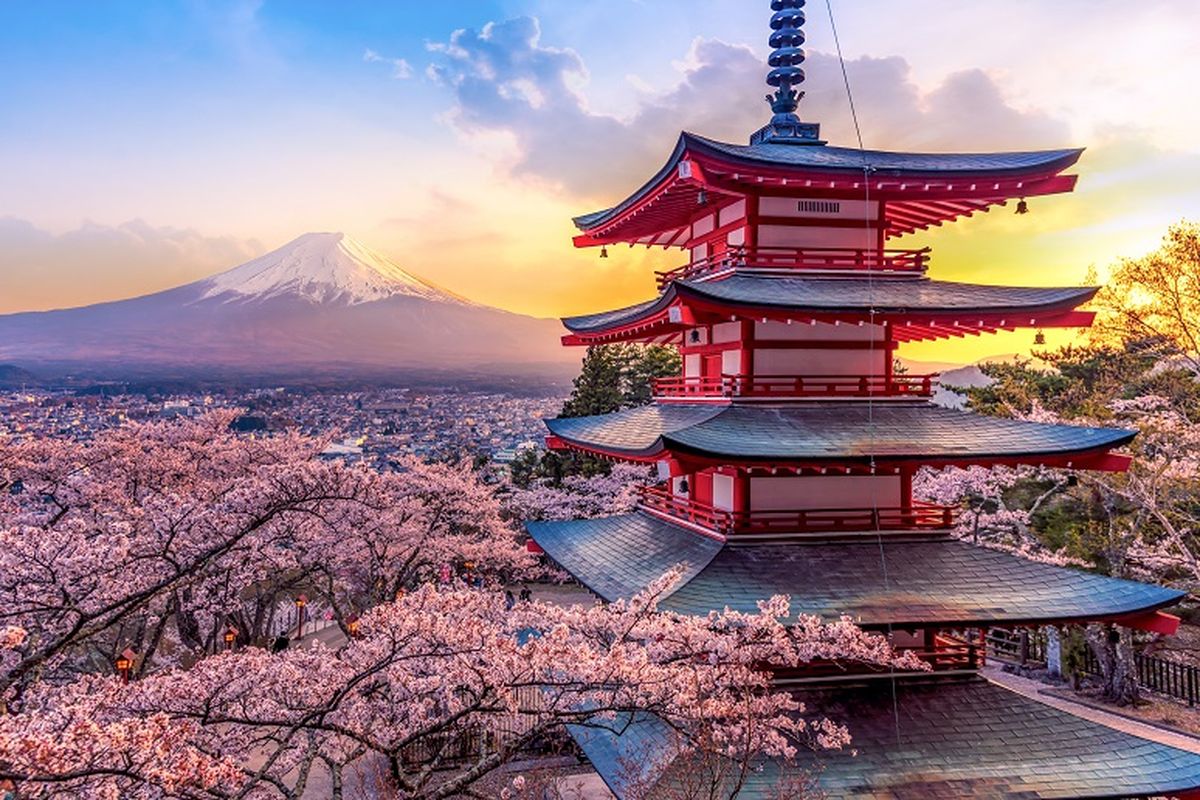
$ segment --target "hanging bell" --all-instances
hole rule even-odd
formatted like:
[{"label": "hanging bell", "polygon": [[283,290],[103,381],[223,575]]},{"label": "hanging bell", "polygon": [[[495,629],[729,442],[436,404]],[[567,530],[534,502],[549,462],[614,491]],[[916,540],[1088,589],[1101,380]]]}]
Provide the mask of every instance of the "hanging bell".
[{"label": "hanging bell", "polygon": [[1018,215],[1022,215],[1027,214],[1029,210],[1027,201],[1023,198],[1018,201],[1015,212]]},{"label": "hanging bell", "polygon": [[606,246],[602,246],[599,257],[603,259],[609,258]]},{"label": "hanging bell", "polygon": [[1046,344],[1046,337],[1043,331],[1039,330],[1035,335],[1034,340],[1034,344],[1040,346]]},{"label": "hanging bell", "polygon": [[702,189],[698,192],[697,199],[697,206],[706,206],[708,203],[708,198],[706,190]]}]

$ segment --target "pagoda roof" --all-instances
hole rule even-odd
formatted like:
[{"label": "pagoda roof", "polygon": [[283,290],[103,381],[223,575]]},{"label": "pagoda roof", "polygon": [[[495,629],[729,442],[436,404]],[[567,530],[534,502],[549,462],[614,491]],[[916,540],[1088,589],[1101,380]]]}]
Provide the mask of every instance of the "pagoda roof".
[{"label": "pagoda roof", "polygon": [[697,192],[702,188],[714,194],[716,204],[770,187],[793,186],[796,193],[817,196],[827,193],[856,193],[861,196],[864,170],[870,170],[872,198],[887,202],[904,220],[889,220],[888,234],[894,235],[920,229],[978,211],[1011,198],[1069,191],[1074,188],[1074,176],[1057,176],[1077,161],[1083,151],[1079,148],[995,153],[910,153],[837,147],[821,144],[804,145],[768,143],[741,145],[721,142],[684,131],[667,161],[645,184],[615,206],[576,217],[573,222],[585,234],[575,240],[580,246],[625,241],[664,243],[658,235],[686,224],[697,209]]},{"label": "pagoda roof", "polygon": [[[738,799],[772,798],[781,774],[810,776],[823,797],[892,800],[899,798],[1026,798],[1034,800],[1057,798],[1140,798],[1171,795],[1200,787],[1200,755],[1129,734],[1057,709],[977,677],[965,679],[901,679],[838,687],[815,687],[794,692],[808,718],[828,718],[849,728],[851,746],[840,750],[800,749],[795,763],[786,767],[774,759],[749,772]],[[657,773],[645,766],[637,779],[665,786],[682,763],[674,763],[675,741],[668,726],[658,717],[646,713],[589,726],[575,726],[569,731],[619,800],[630,796],[630,765],[669,765]]]},{"label": "pagoda roof", "polygon": [[553,560],[607,602],[631,597],[679,563],[685,566],[680,582],[660,603],[661,609],[699,617],[724,608],[755,614],[758,602],[778,594],[790,595],[792,615],[809,614],[832,620],[847,614],[866,627],[981,626],[1114,619],[1150,612],[1179,602],[1183,592],[1041,563],[945,537],[912,540],[824,541],[778,544],[727,544],[642,512],[603,518],[526,524],[531,536]]},{"label": "pagoda roof", "polygon": [[858,318],[873,312],[877,321],[903,326],[908,322],[927,328],[952,327],[957,317],[975,327],[1010,328],[1024,326],[1041,317],[1039,323],[1046,328],[1055,324],[1089,324],[1091,318],[1069,313],[1093,297],[1099,287],[1022,287],[972,284],[932,280],[923,277],[886,279],[793,277],[747,272],[737,272],[719,280],[671,282],[657,298],[624,308],[596,314],[564,318],[563,323],[572,333],[583,336],[614,333],[636,327],[652,333],[676,329],[684,323],[671,323],[667,311],[674,306],[685,306],[697,314],[711,312],[726,320],[733,309],[751,317],[762,311]]},{"label": "pagoda roof", "polygon": [[1134,439],[1134,430],[1050,424],[987,416],[943,407],[927,402],[900,401],[880,403],[844,402],[812,402],[783,405],[723,405],[679,403],[643,406],[603,415],[545,420],[553,436],[567,445],[610,456],[649,461],[668,455],[714,460],[723,464],[769,462],[816,464],[917,461],[925,464],[1012,463],[1054,463],[1075,457],[1074,466],[1086,468],[1084,456],[1099,456]]}]

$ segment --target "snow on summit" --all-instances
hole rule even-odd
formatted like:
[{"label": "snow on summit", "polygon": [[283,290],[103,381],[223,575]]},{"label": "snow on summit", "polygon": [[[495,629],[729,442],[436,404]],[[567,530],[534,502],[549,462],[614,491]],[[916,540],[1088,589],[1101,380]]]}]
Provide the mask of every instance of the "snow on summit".
[{"label": "snow on summit", "polygon": [[219,298],[226,302],[260,301],[276,298],[298,297],[315,304],[334,303],[352,305],[401,296],[415,297],[435,301],[470,305],[467,301],[405,270],[393,261],[342,233],[308,233],[267,254],[198,283],[203,292],[200,301]]}]

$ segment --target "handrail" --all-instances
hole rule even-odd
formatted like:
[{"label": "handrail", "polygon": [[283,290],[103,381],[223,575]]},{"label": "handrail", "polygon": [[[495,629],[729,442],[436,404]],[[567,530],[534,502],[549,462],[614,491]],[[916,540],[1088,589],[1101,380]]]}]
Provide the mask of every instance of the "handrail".
[{"label": "handrail", "polygon": [[653,383],[653,396],[662,399],[683,399],[696,397],[753,398],[903,396],[924,397],[931,396],[939,373],[917,375],[871,376],[836,375],[760,375],[676,376],[655,379]]},{"label": "handrail", "polygon": [[739,268],[828,270],[853,272],[870,270],[906,273],[923,273],[928,267],[930,248],[909,249],[781,247],[755,247],[737,246],[722,253],[697,259],[674,269],[657,272],[658,287],[663,288],[672,281],[712,277]]},{"label": "handrail", "polygon": [[943,530],[954,525],[956,517],[955,508],[916,501],[909,507],[731,511],[722,509],[684,497],[673,495],[660,485],[639,488],[641,505],[645,508],[686,522],[704,527],[724,535],[856,532],[886,530]]}]

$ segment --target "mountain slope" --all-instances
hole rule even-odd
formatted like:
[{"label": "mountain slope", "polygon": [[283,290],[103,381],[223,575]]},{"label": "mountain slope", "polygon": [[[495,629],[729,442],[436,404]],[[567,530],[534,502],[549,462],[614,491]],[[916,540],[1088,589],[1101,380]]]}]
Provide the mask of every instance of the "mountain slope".
[{"label": "mountain slope", "polygon": [[203,290],[201,301],[217,298],[227,302],[249,302],[289,296],[304,299],[316,304],[355,304],[402,296],[417,297],[435,301],[465,303],[468,302],[406,271],[396,263],[341,233],[309,233],[270,253],[195,284]]},{"label": "mountain slope", "polygon": [[340,233],[307,234],[268,254],[209,278],[152,295],[80,308],[0,316],[0,360],[22,365],[52,364],[62,368],[111,374],[127,371],[251,372],[265,375],[311,371],[467,370],[499,374],[517,367],[569,365],[578,357],[559,346],[560,326],[556,321],[536,319],[472,303],[432,284]]}]

